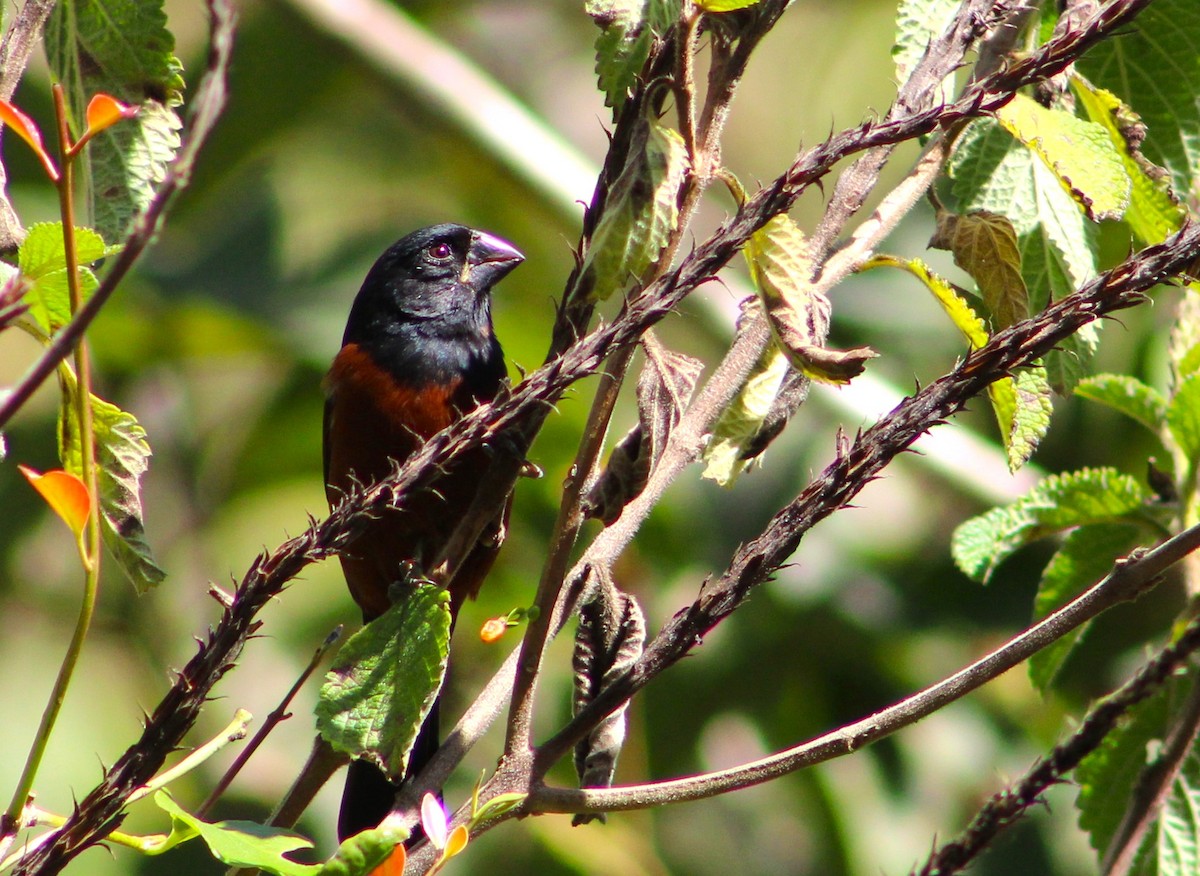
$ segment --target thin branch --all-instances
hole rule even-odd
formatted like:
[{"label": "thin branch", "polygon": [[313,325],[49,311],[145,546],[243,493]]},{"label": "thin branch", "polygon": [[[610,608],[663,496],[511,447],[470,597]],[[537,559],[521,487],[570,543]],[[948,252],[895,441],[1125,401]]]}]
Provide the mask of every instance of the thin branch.
[{"label": "thin branch", "polygon": [[[752,786],[852,752],[908,726],[973,691],[1118,603],[1134,600],[1159,580],[1166,570],[1200,547],[1200,525],[1177,535],[1149,551],[1139,552],[1117,562],[1109,575],[1062,608],[1026,630],[986,656],[941,681],[889,707],[835,731],[754,762],[703,775],[624,788],[578,790],[543,787],[535,790],[529,804],[529,812],[600,812],[635,809],[704,798]],[[557,748],[554,739],[545,748]]]}]

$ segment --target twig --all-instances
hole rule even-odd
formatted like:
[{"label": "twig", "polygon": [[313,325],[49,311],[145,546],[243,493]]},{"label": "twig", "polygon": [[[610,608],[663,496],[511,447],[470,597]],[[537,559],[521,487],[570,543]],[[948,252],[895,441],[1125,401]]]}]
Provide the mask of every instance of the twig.
[{"label": "twig", "polygon": [[267,717],[250,742],[245,746],[202,804],[196,811],[195,816],[203,819],[273,729],[282,721],[291,716],[286,709],[304,684],[320,664],[326,654],[341,637],[343,627],[340,623],[326,638],[316,650],[309,662],[295,682],[276,707]]}]

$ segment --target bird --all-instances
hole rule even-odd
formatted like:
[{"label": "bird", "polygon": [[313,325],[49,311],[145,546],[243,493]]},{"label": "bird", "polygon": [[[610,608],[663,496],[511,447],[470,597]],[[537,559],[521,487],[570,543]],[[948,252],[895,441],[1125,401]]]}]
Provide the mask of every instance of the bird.
[{"label": "bird", "polygon": [[[439,224],[413,231],[385,250],[369,271],[352,304],[342,342],[325,379],[323,449],[326,496],[332,508],[355,486],[381,480],[419,449],[425,441],[483,403],[493,400],[508,378],[502,348],[495,335],[491,310],[492,289],[525,259],[514,246],[496,236],[458,224]],[[366,623],[386,612],[405,583],[439,578],[439,570],[430,569],[453,532],[455,523],[470,507],[492,457],[487,447],[476,447],[456,459],[428,489],[413,495],[401,510],[389,509],[373,520],[339,555],[347,586]],[[397,788],[375,764],[359,758],[350,763],[338,824],[339,840],[377,826],[392,808]],[[497,498],[497,525],[484,533],[457,566],[450,585],[451,626],[465,600],[476,595],[497,554],[510,503],[506,495]],[[405,776],[415,776],[438,747],[438,710],[436,701],[417,737]]]}]

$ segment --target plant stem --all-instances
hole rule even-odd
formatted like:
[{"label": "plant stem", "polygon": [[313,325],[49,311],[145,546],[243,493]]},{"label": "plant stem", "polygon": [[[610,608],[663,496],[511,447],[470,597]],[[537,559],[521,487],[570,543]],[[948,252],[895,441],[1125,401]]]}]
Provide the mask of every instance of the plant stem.
[{"label": "plant stem", "polygon": [[[83,597],[75,628],[12,799],[3,817],[2,836],[7,837],[15,833],[42,760],[89,630],[97,599],[100,563],[100,519],[90,389],[91,383],[89,358],[86,344],[82,336],[74,349],[74,363],[77,376],[74,397],[74,425],[80,447],[81,468],[80,476],[89,494],[89,512],[81,554],[85,574]],[[72,316],[82,307],[74,229],[73,157],[69,155],[70,137],[62,86],[55,83],[53,92],[58,128],[62,172],[57,182],[64,239],[64,257]]]}]

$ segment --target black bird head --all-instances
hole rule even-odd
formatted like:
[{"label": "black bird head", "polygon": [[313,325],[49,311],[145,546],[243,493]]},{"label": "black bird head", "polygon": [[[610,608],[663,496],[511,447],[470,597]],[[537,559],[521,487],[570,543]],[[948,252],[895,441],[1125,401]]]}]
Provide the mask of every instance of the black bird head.
[{"label": "black bird head", "polygon": [[470,368],[475,362],[502,362],[500,348],[493,335],[490,293],[495,284],[525,260],[522,254],[507,242],[486,233],[455,224],[442,224],[415,231],[397,241],[379,258],[369,272],[353,304],[342,344],[357,343],[395,374],[411,374],[414,368],[438,370],[449,373]]}]

